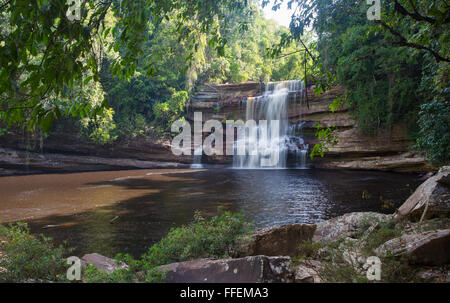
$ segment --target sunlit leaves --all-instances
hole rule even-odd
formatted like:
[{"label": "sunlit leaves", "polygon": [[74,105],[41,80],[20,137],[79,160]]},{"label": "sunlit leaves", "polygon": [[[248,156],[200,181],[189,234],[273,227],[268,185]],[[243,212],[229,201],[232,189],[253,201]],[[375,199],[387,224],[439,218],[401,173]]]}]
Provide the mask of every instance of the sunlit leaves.
[{"label": "sunlit leaves", "polygon": [[[168,18],[168,14],[173,14],[180,24],[194,17],[197,21],[202,32],[210,32],[215,19],[228,10],[242,10],[248,3],[244,0],[228,0],[219,2],[206,0],[189,1],[167,0],[162,1],[138,0],[108,0],[102,1],[86,0],[82,1],[81,20],[70,21],[66,15],[69,8],[69,2],[65,0],[12,0],[2,6],[0,17],[0,67],[1,117],[11,124],[28,122],[29,127],[41,126],[47,129],[53,118],[46,111],[48,106],[46,98],[60,96],[65,87],[71,87],[80,82],[87,84],[91,81],[99,81],[99,66],[104,50],[121,54],[111,65],[112,73],[129,80],[136,71],[136,67],[143,55],[143,45],[148,39],[148,29],[149,21],[157,23]],[[191,38],[191,28],[179,26],[177,34],[180,40],[187,41]],[[111,10],[118,21],[112,25],[106,25],[105,18]],[[151,77],[156,73],[155,62],[149,62],[146,71]],[[217,52],[223,55],[226,40],[218,39]],[[85,110],[71,110],[71,115],[80,114],[87,114]],[[45,104],[45,111],[38,109]],[[112,34],[114,39],[107,39]],[[90,108],[87,104],[84,109]]]},{"label": "sunlit leaves", "polygon": [[313,148],[310,154],[310,158],[312,159],[317,156],[324,157],[324,154],[329,151],[329,148],[334,146],[338,144],[339,140],[336,128],[336,125],[324,127],[319,121],[315,126],[316,131],[315,135],[318,139],[319,142],[313,146]]}]

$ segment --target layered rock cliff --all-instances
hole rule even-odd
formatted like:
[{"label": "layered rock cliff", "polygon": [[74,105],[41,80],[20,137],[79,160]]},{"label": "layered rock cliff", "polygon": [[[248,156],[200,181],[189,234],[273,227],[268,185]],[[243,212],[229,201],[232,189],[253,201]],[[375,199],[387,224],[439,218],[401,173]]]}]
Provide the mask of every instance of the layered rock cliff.
[{"label": "layered rock cliff", "polygon": [[[365,135],[360,133],[357,123],[348,107],[343,107],[332,112],[329,106],[335,98],[343,95],[344,89],[340,87],[332,89],[318,96],[314,96],[313,87],[309,86],[307,90],[307,97],[296,94],[290,94],[288,115],[291,124],[302,124],[302,135],[305,141],[311,148],[317,141],[314,126],[318,121],[324,126],[336,126],[339,142],[336,146],[331,147],[325,158],[312,161],[317,167],[336,168],[369,169],[400,171],[427,171],[433,169],[424,158],[415,153],[408,150],[412,143],[408,137],[406,125],[402,123],[398,123],[388,130],[383,131],[374,136]],[[264,83],[247,82],[249,83],[219,85],[205,84],[191,99],[188,110],[188,119],[193,120],[194,112],[203,112],[203,121],[214,119],[224,122],[228,120],[245,119],[247,102],[264,93],[265,87]],[[232,157],[226,156],[222,157],[214,156],[206,160],[213,162],[230,162]]]}]

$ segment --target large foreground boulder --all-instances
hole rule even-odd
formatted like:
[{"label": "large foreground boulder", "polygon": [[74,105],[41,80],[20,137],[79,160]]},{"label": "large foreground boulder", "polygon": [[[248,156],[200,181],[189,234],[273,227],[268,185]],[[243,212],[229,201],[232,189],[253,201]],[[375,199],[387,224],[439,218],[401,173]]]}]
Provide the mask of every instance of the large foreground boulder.
[{"label": "large foreground boulder", "polygon": [[290,225],[277,226],[264,228],[257,231],[248,238],[244,239],[235,247],[234,256],[238,257],[263,255],[270,256],[297,256],[299,246],[303,241],[311,240],[316,229],[316,225],[298,224],[288,224]]},{"label": "large foreground boulder", "polygon": [[450,166],[446,166],[441,168],[437,174],[420,185],[416,190],[398,210],[398,217],[405,217],[412,220],[419,220],[425,212],[425,219],[442,216],[450,216]]},{"label": "large foreground boulder", "polygon": [[380,214],[373,212],[355,212],[353,213],[349,213],[342,216],[338,217],[328,220],[320,222],[316,224],[317,228],[314,234],[313,241],[318,241],[329,240],[333,241],[338,239],[341,237],[350,237],[359,232],[362,225],[371,225],[378,221],[390,219],[391,215]]},{"label": "large foreground boulder", "polygon": [[395,256],[406,256],[411,264],[416,264],[434,266],[448,264],[450,263],[450,229],[430,231],[417,234],[405,234],[400,237],[392,239],[383,244],[375,250],[376,254],[380,256],[386,256],[387,254],[391,254]]},{"label": "large foreground boulder", "polygon": [[294,282],[295,273],[291,266],[290,257],[284,257],[250,256],[245,258],[212,260],[210,259],[201,259],[165,265],[158,267],[161,271],[166,272],[166,282],[173,283],[262,283],[285,282]]}]

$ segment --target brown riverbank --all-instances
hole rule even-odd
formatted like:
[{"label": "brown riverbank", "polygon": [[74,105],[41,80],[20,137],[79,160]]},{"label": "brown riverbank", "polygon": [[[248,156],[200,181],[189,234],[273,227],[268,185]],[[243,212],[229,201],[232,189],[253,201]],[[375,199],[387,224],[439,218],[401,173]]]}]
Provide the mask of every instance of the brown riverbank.
[{"label": "brown riverbank", "polygon": [[79,173],[65,174],[63,178],[55,178],[55,174],[47,175],[12,176],[1,177],[0,188],[2,199],[0,205],[0,222],[5,223],[19,221],[29,221],[56,215],[60,216],[77,214],[90,210],[107,206],[117,203],[124,199],[157,193],[159,189],[148,188],[134,189],[132,193],[123,186],[117,185],[127,179],[137,178],[146,180],[150,182],[164,182],[189,180],[189,176],[182,177],[170,175],[175,173],[180,174],[196,172],[201,170],[183,169],[155,169],[145,170],[109,171],[90,173]]}]

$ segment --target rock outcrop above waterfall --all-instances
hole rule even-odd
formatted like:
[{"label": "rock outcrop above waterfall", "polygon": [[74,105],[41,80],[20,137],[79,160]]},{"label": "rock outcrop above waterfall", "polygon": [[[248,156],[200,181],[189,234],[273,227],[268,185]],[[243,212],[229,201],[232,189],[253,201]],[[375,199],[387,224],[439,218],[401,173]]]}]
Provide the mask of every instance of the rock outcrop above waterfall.
[{"label": "rock outcrop above waterfall", "polygon": [[[409,146],[413,143],[408,137],[406,124],[398,123],[388,130],[382,131],[375,136],[364,135],[360,133],[356,121],[347,107],[341,107],[333,112],[330,108],[330,104],[338,97],[344,95],[344,90],[341,86],[334,88],[318,96],[314,96],[313,87],[309,86],[307,90],[308,99],[301,99],[301,94],[290,93],[288,116],[291,124],[302,124],[302,135],[305,143],[312,147],[317,141],[314,135],[315,131],[314,126],[318,121],[324,126],[336,126],[340,143],[330,149],[325,158],[313,160],[316,167],[333,168],[342,168],[395,171],[418,171],[423,172],[433,170],[426,159],[415,153],[409,151]],[[261,83],[248,82],[250,83],[217,85],[205,84],[191,99],[188,114],[188,119],[193,120],[193,113],[197,111],[203,112],[203,120],[215,119],[223,122],[227,120],[246,119],[246,103],[264,92],[265,86]],[[206,159],[211,162],[231,163],[231,157],[221,156],[216,156]]]},{"label": "rock outcrop above waterfall", "polygon": [[264,90],[264,83],[252,82],[246,82],[248,83],[228,84],[219,85],[211,84],[207,83],[203,85],[191,100],[193,104],[193,108],[203,108],[211,106],[211,105],[228,104],[242,100],[241,98],[253,97],[260,95]]},{"label": "rock outcrop above waterfall", "polygon": [[[255,82],[245,82],[247,83],[233,84],[223,84],[219,85],[215,84],[205,84],[191,97],[188,109],[188,120],[194,121],[194,112],[202,112],[204,121],[211,119],[215,119],[220,121],[224,121],[228,119],[233,120],[241,119],[245,120],[246,116],[246,103],[250,100],[263,95],[268,84]],[[294,91],[290,92],[288,97],[291,102],[301,97]],[[313,91],[310,89],[308,90],[310,97],[313,95]]]}]

